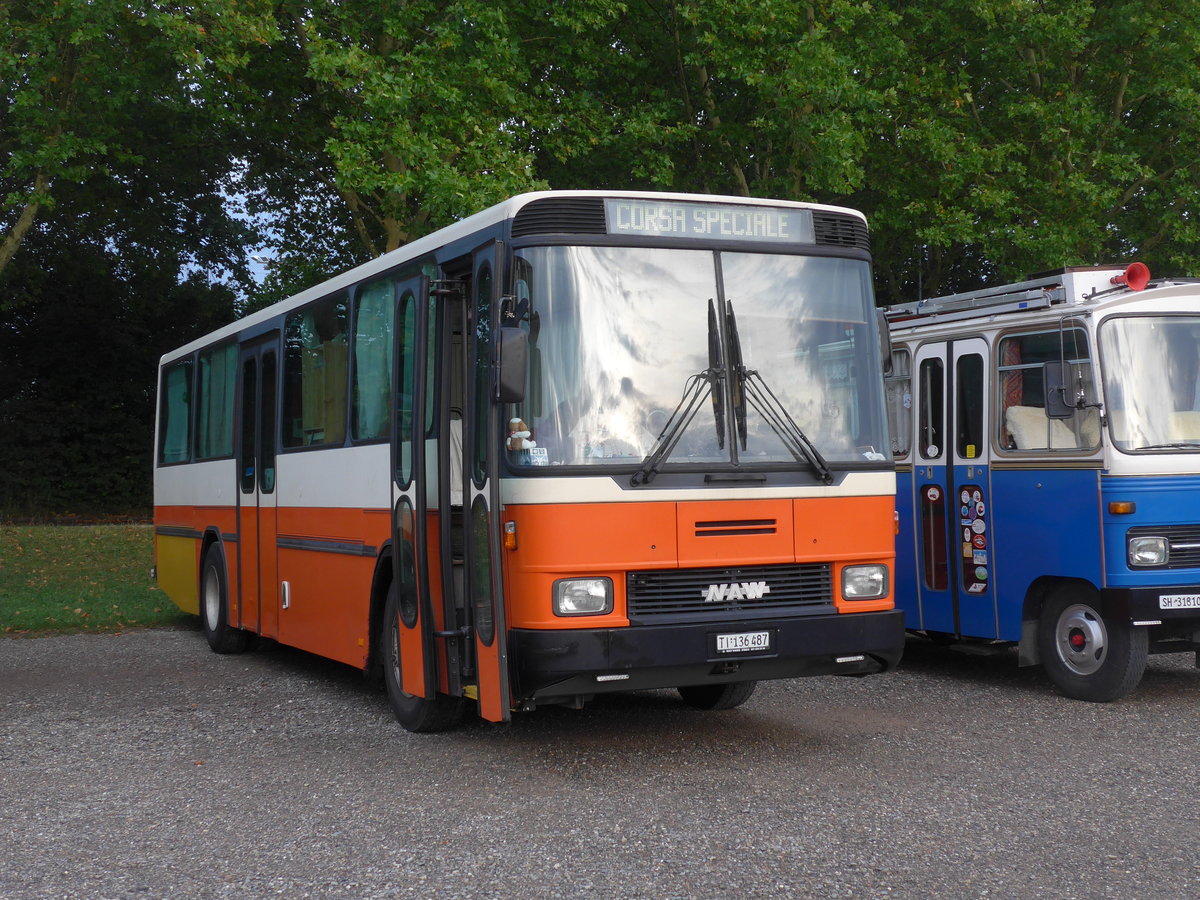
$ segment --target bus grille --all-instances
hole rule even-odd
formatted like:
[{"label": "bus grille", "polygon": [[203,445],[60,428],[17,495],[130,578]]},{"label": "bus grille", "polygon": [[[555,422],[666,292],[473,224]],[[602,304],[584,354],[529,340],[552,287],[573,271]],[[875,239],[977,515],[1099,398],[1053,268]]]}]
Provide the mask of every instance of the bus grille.
[{"label": "bus grille", "polygon": [[1168,560],[1166,565],[1154,568],[1179,569],[1200,567],[1200,525],[1178,525],[1165,527],[1141,526],[1129,529],[1128,536],[1158,536],[1167,538],[1169,547]]},{"label": "bus grille", "polygon": [[671,620],[698,621],[832,612],[832,566],[828,563],[817,564],[651,570],[628,573],[626,583],[628,616],[633,624],[656,624]]},{"label": "bus grille", "polygon": [[814,212],[814,230],[817,244],[851,247],[868,251],[870,247],[868,228],[860,219],[845,214],[824,212]]},{"label": "bus grille", "polygon": [[601,198],[553,197],[534,200],[518,211],[514,219],[511,233],[513,238],[539,234],[575,233],[592,234],[606,234],[605,206]]}]

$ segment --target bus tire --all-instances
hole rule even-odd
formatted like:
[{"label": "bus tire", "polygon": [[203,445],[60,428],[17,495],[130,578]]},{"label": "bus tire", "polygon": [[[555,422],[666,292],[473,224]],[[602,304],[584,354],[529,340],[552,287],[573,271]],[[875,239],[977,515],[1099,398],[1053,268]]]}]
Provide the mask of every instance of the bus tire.
[{"label": "bus tire", "polygon": [[463,699],[438,694],[432,699],[421,698],[404,691],[401,672],[399,591],[394,580],[389,588],[384,612],[380,644],[383,677],[389,704],[398,722],[408,731],[418,733],[445,731],[455,727],[462,721],[466,711]]},{"label": "bus tire", "polygon": [[1145,629],[1102,617],[1088,593],[1071,590],[1059,590],[1048,598],[1041,612],[1038,633],[1038,644],[1042,665],[1051,681],[1068,697],[1091,702],[1108,702],[1125,696],[1137,686],[1145,670],[1148,653],[1148,635]]},{"label": "bus tire", "polygon": [[754,692],[757,682],[750,681],[720,684],[682,686],[677,689],[684,703],[694,708],[704,710],[723,710],[735,708],[746,702]]},{"label": "bus tire", "polygon": [[200,616],[203,633],[211,649],[216,653],[231,654],[243,652],[247,647],[248,633],[241,629],[231,626],[228,620],[229,608],[228,582],[224,557],[219,547],[213,544],[205,555],[201,570]]}]

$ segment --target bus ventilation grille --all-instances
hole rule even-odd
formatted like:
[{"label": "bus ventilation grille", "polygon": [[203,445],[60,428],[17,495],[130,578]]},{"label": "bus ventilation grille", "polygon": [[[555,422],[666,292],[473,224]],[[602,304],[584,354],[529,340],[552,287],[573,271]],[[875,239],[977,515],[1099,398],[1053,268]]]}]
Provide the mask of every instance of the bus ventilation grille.
[{"label": "bus ventilation grille", "polygon": [[771,616],[812,614],[832,611],[832,565],[827,563],[797,565],[724,567],[641,571],[628,573],[626,584],[628,616],[632,624],[660,624],[670,621],[700,621],[725,619],[734,616],[740,619]]},{"label": "bus ventilation grille", "polygon": [[775,534],[777,530],[777,521],[773,519],[758,519],[754,520],[720,521],[699,521],[695,523],[695,536],[700,537]]},{"label": "bus ventilation grille", "polygon": [[1168,562],[1159,568],[1178,569],[1200,567],[1200,525],[1180,525],[1176,526],[1145,526],[1129,528],[1127,537],[1149,535],[1166,537],[1168,544]]},{"label": "bus ventilation grille", "polygon": [[606,234],[606,222],[603,198],[544,198],[530,202],[519,211],[513,221],[511,234],[513,238],[542,234]]},{"label": "bus ventilation grille", "polygon": [[816,243],[822,245],[831,245],[856,248],[866,251],[870,250],[869,236],[867,227],[860,219],[843,214],[823,212],[814,212],[814,227]]}]

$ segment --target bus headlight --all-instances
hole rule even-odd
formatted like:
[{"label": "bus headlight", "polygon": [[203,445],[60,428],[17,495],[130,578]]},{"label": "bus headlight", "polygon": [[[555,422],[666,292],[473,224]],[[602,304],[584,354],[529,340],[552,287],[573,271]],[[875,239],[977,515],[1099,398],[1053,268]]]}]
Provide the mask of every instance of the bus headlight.
[{"label": "bus headlight", "polygon": [[1128,538],[1127,547],[1128,562],[1131,567],[1148,567],[1161,566],[1167,563],[1169,555],[1169,548],[1167,538],[1159,536],[1135,536]]},{"label": "bus headlight", "polygon": [[601,615],[612,612],[614,591],[612,579],[605,577],[595,578],[561,579],[553,583],[553,606],[555,615],[562,616]]},{"label": "bus headlight", "polygon": [[847,600],[860,600],[879,599],[885,597],[889,590],[888,568],[884,565],[858,565],[842,568],[842,597]]}]

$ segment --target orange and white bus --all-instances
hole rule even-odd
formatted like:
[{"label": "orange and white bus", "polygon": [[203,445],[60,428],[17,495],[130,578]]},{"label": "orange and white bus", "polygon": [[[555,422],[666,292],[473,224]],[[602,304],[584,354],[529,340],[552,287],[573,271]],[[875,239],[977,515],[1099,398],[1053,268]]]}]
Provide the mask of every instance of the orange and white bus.
[{"label": "orange and white bus", "polygon": [[236,653],[256,634],[382,675],[397,720],[416,732],[448,727],[473,706],[490,722],[542,704],[581,705],[598,693],[672,687],[693,707],[726,709],[745,701],[757,680],[821,674],[862,675],[890,670],[903,652],[902,620],[893,603],[894,493],[866,222],[852,210],[790,202],[694,195],[573,191],[520,195],[216,331],[161,358],[155,477],[156,572],[159,584],[182,610],[198,614],[213,650]]}]

